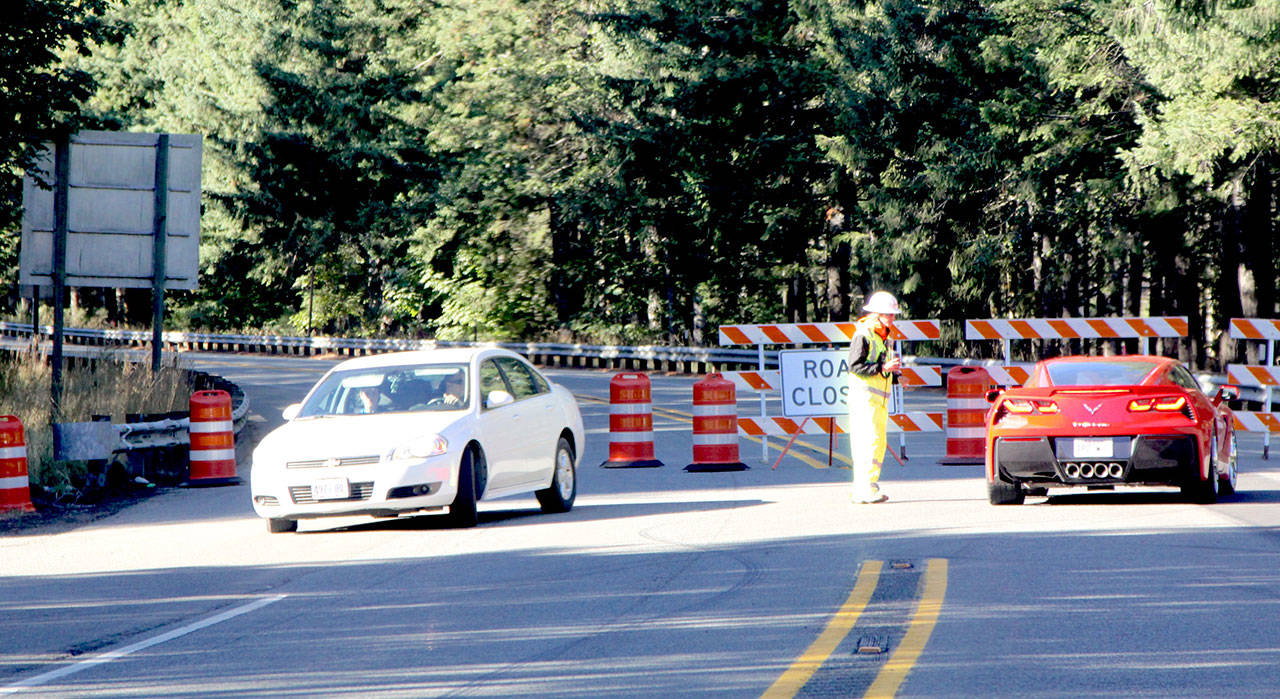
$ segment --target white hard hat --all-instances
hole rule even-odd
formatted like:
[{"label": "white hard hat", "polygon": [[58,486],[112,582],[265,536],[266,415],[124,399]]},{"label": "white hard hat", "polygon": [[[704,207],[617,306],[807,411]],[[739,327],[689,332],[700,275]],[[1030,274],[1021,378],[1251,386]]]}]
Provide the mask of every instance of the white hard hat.
[{"label": "white hard hat", "polygon": [[869,313],[890,314],[896,315],[900,313],[900,309],[897,299],[891,294],[884,291],[877,291],[869,296],[862,310]]}]

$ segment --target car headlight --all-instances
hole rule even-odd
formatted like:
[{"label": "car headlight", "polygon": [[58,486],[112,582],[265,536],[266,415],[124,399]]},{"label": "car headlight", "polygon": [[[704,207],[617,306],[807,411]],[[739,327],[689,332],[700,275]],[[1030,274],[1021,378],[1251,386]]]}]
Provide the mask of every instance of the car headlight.
[{"label": "car headlight", "polygon": [[424,436],[402,445],[393,450],[390,455],[390,460],[398,460],[414,458],[425,458],[446,453],[448,448],[447,440],[440,435],[433,434]]}]

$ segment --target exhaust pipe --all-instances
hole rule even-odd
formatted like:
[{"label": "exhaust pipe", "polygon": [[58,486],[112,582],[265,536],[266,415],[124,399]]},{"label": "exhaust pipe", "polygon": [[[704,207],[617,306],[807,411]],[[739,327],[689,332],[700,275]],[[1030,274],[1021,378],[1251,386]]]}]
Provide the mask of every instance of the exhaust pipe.
[{"label": "exhaust pipe", "polygon": [[1089,463],[1084,463],[1080,465],[1079,474],[1081,478],[1092,478],[1094,475],[1094,465]]},{"label": "exhaust pipe", "polygon": [[1065,475],[1069,478],[1075,479],[1080,477],[1080,468],[1078,464],[1072,463],[1066,463],[1063,469]]},{"label": "exhaust pipe", "polygon": [[1124,470],[1123,466],[1119,463],[1112,463],[1108,470],[1109,475],[1113,478],[1120,478],[1123,476]]}]

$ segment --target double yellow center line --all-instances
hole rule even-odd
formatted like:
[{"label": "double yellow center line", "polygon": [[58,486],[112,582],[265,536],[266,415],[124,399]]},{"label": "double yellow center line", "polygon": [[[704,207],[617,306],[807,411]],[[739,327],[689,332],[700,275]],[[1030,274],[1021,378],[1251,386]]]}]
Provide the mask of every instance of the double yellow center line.
[{"label": "double yellow center line", "polygon": [[[854,587],[847,600],[828,623],[820,635],[777,681],[762,695],[762,699],[789,699],[795,696],[822,666],[850,632],[869,603],[878,583],[883,565],[882,561],[865,561],[861,567]],[[935,626],[946,592],[948,568],[946,559],[929,559],[923,576],[921,594],[905,635],[863,696],[876,699],[893,697],[920,656]]]}]

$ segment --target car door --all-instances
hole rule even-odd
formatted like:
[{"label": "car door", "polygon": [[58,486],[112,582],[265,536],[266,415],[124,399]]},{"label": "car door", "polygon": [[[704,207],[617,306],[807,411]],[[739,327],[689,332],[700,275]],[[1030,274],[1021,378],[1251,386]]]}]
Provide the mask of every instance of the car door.
[{"label": "car door", "polygon": [[526,446],[523,437],[529,429],[522,414],[523,407],[519,401],[493,407],[488,406],[489,395],[495,391],[512,392],[494,358],[490,357],[482,360],[478,367],[479,393],[479,419],[481,442],[485,451],[489,474],[486,490],[492,492],[512,487],[521,483],[526,477]]},{"label": "car door", "polygon": [[548,384],[534,369],[518,358],[510,357],[498,357],[496,361],[515,397],[524,431],[522,435],[523,483],[548,483],[554,468],[555,449],[562,424],[557,405]]}]

